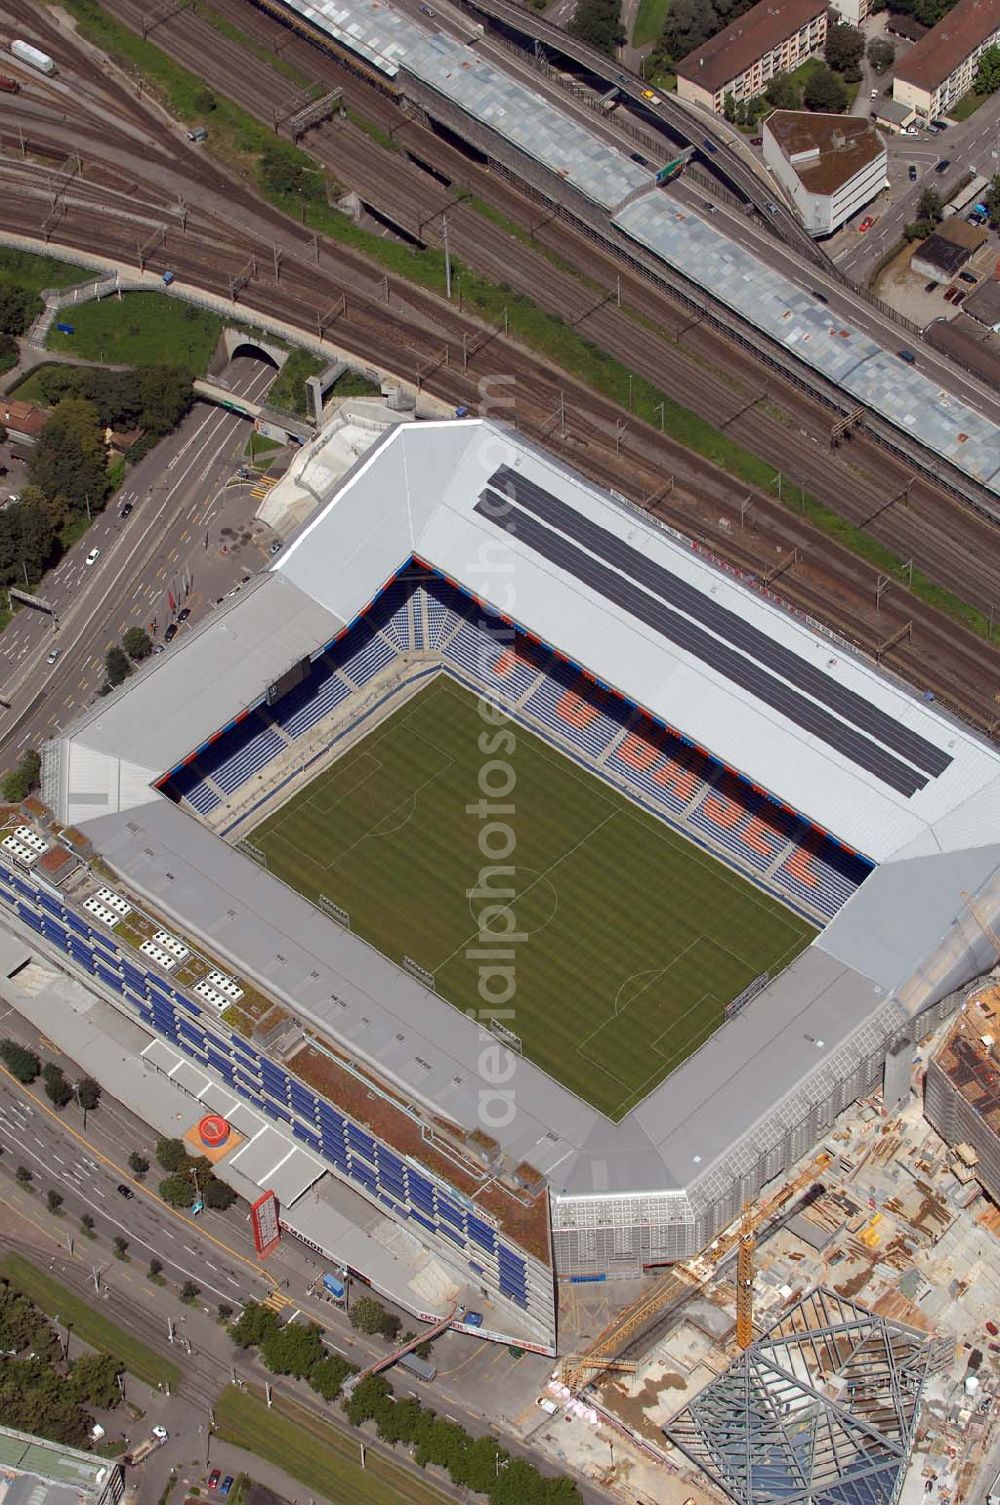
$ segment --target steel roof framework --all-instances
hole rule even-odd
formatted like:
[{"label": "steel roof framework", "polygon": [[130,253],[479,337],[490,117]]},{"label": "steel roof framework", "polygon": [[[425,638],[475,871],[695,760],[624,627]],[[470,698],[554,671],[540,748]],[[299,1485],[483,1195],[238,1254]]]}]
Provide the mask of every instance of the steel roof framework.
[{"label": "steel roof framework", "polygon": [[740,1505],[796,1505],[895,1505],[903,1479],[928,1360],[929,1344],[924,1334],[886,1320],[822,1287],[805,1297],[702,1392],[666,1429],[668,1437]]}]

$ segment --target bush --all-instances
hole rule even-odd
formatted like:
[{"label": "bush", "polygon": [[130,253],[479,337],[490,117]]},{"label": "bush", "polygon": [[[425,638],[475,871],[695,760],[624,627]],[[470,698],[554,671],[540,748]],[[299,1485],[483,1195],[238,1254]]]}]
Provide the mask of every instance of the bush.
[{"label": "bush", "polygon": [[236,1194],[231,1187],[211,1175],[204,1184],[202,1190],[204,1203],[207,1208],[222,1211],[228,1210],[238,1199]]},{"label": "bush", "polygon": [[842,80],[827,67],[819,67],[811,74],[806,83],[803,92],[803,101],[807,109],[818,112],[843,113],[849,102],[848,92]]},{"label": "bush", "polygon": [[309,1374],[309,1384],[325,1401],[332,1401],[338,1396],[346,1379],[352,1374],[357,1372],[357,1367],[338,1355],[328,1354],[317,1362],[312,1368]]},{"label": "bush", "polygon": [[58,1213],[64,1202],[64,1197],[60,1192],[54,1189],[49,1189],[47,1193],[47,1202],[48,1210],[54,1214]]},{"label": "bush", "polygon": [[33,1174],[31,1170],[22,1165],[17,1168],[15,1179],[18,1183],[25,1187],[30,1187],[33,1180]]},{"label": "bush", "polygon": [[142,1179],[150,1169],[150,1163],[146,1158],[137,1152],[133,1151],[128,1158],[128,1164],[130,1169],[136,1177]]},{"label": "bush", "polygon": [[4,1039],[0,1044],[0,1058],[15,1079],[24,1084],[31,1084],[38,1077],[41,1067],[39,1057],[32,1051],[10,1039]]},{"label": "bush", "polygon": [[127,1260],[127,1251],[129,1247],[129,1241],[121,1236],[116,1236],[113,1240],[113,1250],[116,1258],[123,1261]]},{"label": "bush", "polygon": [[191,1303],[195,1301],[200,1294],[201,1289],[193,1280],[186,1280],[180,1288],[180,1299],[186,1303]]},{"label": "bush", "polygon": [[132,671],[132,665],[127,655],[122,648],[115,645],[108,649],[105,658],[105,671],[108,684],[113,688],[123,683]]}]

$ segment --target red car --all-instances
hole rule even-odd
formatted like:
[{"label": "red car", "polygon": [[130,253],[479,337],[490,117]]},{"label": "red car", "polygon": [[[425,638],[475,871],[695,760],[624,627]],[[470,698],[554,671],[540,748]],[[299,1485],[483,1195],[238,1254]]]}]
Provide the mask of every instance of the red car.
[{"label": "red car", "polygon": [[222,1472],[218,1469],[213,1469],[208,1478],[207,1486],[210,1491],[214,1491],[218,1487]]},{"label": "red car", "polygon": [[875,222],[874,218],[869,216],[864,219],[858,226],[858,233],[865,233],[872,227]]}]

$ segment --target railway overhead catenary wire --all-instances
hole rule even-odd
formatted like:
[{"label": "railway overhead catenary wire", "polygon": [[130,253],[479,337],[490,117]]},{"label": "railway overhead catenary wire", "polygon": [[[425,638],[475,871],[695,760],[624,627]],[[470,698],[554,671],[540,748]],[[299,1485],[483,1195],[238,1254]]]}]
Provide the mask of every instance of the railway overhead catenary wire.
[{"label": "railway overhead catenary wire", "polygon": [[[626,436],[627,453],[623,464],[619,410],[614,403],[557,374],[511,341],[503,341],[503,366],[514,377],[512,417],[527,434],[535,436],[601,484],[623,492],[727,559],[761,577],[787,554],[787,540],[794,537],[801,563],[781,577],[782,596],[870,652],[907,621],[914,622],[912,634],[895,649],[889,664],[920,685],[930,684],[957,713],[988,730],[992,723],[996,662],[992,649],[902,590],[890,591],[873,612],[876,572],[827,540],[765,495],[754,497],[754,531],[736,532],[740,517],[746,493],[732,478],[693,458],[681,445],[633,418]],[[417,328],[395,309],[395,284],[389,284],[394,304],[349,296],[333,335],[342,345],[403,374],[424,367],[429,392],[473,405],[478,401],[476,360],[464,370],[455,346]],[[267,276],[270,256],[259,255],[260,279],[244,288],[240,304],[279,313],[304,330],[346,290],[291,253],[282,261],[280,286]],[[184,280],[226,294],[232,263],[217,250],[211,230],[202,241],[196,220],[190,217],[186,234],[173,231],[154,259],[156,267],[173,265]],[[51,238],[128,261],[135,258],[134,238],[102,217],[74,208],[53,229]],[[37,201],[20,202],[15,192],[3,196],[8,223],[20,204],[21,220],[13,227],[37,231]],[[561,406],[569,417],[565,430],[552,427]],[[497,337],[487,348],[491,370],[497,365]],[[664,475],[675,477],[673,489],[664,496]],[[482,333],[482,326],[465,319],[464,329]],[[459,311],[449,310],[454,325]]]},{"label": "railway overhead catenary wire", "polygon": [[[675,343],[617,310],[599,307],[585,324],[589,336],[657,381],[674,397],[715,421],[722,412],[732,434],[783,470],[780,449],[788,455],[787,473],[836,510],[857,522],[871,511],[872,492],[859,482],[859,460],[878,500],[900,495],[903,464],[874,443],[854,438],[849,462],[815,446],[815,435],[831,433],[831,421],[790,382],[768,377],[762,390],[754,354],[719,338],[712,347],[713,330],[693,320],[674,303]],[[957,593],[990,603],[1000,592],[1000,562],[986,537],[964,537],[976,530],[943,528],[939,520],[948,503],[936,487],[920,479],[905,510],[891,506],[877,531],[892,549]],[[189,9],[177,13],[159,36],[160,43],[180,50],[192,67],[207,58],[221,73],[214,84],[239,89],[243,73],[238,42],[220,37]],[[459,245],[471,263],[494,275],[511,267],[509,237],[471,210],[456,225],[453,214],[453,238],[477,230],[471,246]],[[522,247],[513,262],[515,285],[523,285],[552,312],[570,311],[566,279],[547,260],[528,268],[529,253]],[[369,153],[368,182],[377,181],[382,193],[394,170],[403,165],[400,155],[382,150],[365,137]],[[717,379],[711,392],[712,369],[740,368],[742,378],[755,384],[759,400],[742,403]],[[320,61],[332,70],[337,66],[323,52],[282,28],[283,55],[297,46],[296,66]],[[233,17],[262,41],[269,26],[274,47],[277,24],[258,9],[239,4]],[[328,163],[339,170],[352,127],[336,133],[314,133],[309,146],[322,158],[322,142],[332,142]],[[642,312],[665,324],[664,308],[651,305],[649,285],[634,277],[631,292],[645,288]],[[139,25],[143,14],[137,0],[111,0],[129,24]],[[685,343],[697,341],[711,359],[694,361],[681,356],[681,333]],[[287,80],[272,74],[274,94],[263,115],[289,92]],[[262,86],[256,73],[248,96],[240,101],[253,110]],[[417,233],[430,218],[429,237],[440,242],[423,199]],[[594,267],[594,247],[573,238],[587,265]],[[420,199],[413,181],[399,186],[405,203]],[[377,108],[395,109],[389,100],[365,90]],[[483,183],[502,186],[496,174],[480,173],[479,190]],[[605,333],[606,325],[617,315],[619,327],[613,338]],[[354,186],[364,191],[365,167],[361,163]],[[458,156],[432,132],[425,131],[427,139]],[[358,89],[366,87],[354,75],[339,74]],[[788,415],[770,411],[777,398]],[[377,158],[377,173],[370,172],[372,158]],[[580,293],[571,279],[568,291]],[[512,195],[524,211],[524,200]]]}]

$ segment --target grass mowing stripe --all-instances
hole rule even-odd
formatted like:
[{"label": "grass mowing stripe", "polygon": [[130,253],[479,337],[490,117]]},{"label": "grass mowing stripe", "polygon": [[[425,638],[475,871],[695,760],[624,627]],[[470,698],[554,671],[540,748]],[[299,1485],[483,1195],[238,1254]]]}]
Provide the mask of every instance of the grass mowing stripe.
[{"label": "grass mowing stripe", "polygon": [[313,779],[252,832],[251,839],[268,857],[269,870],[315,902],[322,893],[350,914],[352,929],[399,964],[408,956],[434,975],[440,995],[462,1010],[479,1000],[484,901],[489,907],[488,944],[498,948],[509,930],[524,937],[516,944],[516,1023],[526,1057],[610,1117],[618,1118],[703,1041],[720,1023],[724,1005],[760,972],[773,971],[807,944],[814,928],[732,869],[516,722],[508,759],[515,776],[511,826],[516,842],[482,901],[472,897],[493,857],[483,858],[469,805],[479,797],[481,720],[475,695],[442,673]]},{"label": "grass mowing stripe", "polygon": [[[498,326],[505,318],[511,333],[529,347],[601,393],[741,480],[773,494],[778,486],[777,469],[665,394],[528,297],[485,280],[452,257],[453,276],[461,285],[461,298],[483,318]],[[415,252],[354,224],[321,197],[303,198],[302,182],[322,183],[315,158],[283,141],[279,172],[264,173],[261,156],[275,144],[272,132],[229,99],[219,95],[211,117],[213,145],[228,162],[250,174],[263,198],[311,229],[359,249],[401,277],[441,294],[446,284],[444,251],[430,248]],[[95,0],[63,0],[84,36],[133,73],[152,81],[156,92],[179,119],[189,123],[202,120],[206,86],[194,75],[102,10]],[[817,527],[900,581],[906,579],[914,595],[992,642],[992,624],[985,613],[916,570],[910,574],[908,563],[823,503],[801,491],[801,509]],[[292,174],[300,187],[298,194],[278,186]],[[795,510],[786,485],[785,504]]]},{"label": "grass mowing stripe", "polygon": [[308,1411],[280,1397],[270,1409],[256,1395],[227,1386],[215,1403],[215,1435],[277,1466],[301,1482],[309,1491],[339,1505],[357,1501],[369,1505],[443,1505],[453,1498],[369,1447],[364,1470],[360,1468],[360,1435],[334,1419],[325,1424]]},{"label": "grass mowing stripe", "polygon": [[62,1324],[71,1326],[75,1336],[90,1347],[118,1358],[136,1378],[152,1386],[162,1383],[176,1392],[182,1381],[182,1372],[176,1365],[109,1321],[105,1314],[18,1254],[9,1253],[0,1262],[0,1275],[50,1317],[59,1317]]}]

